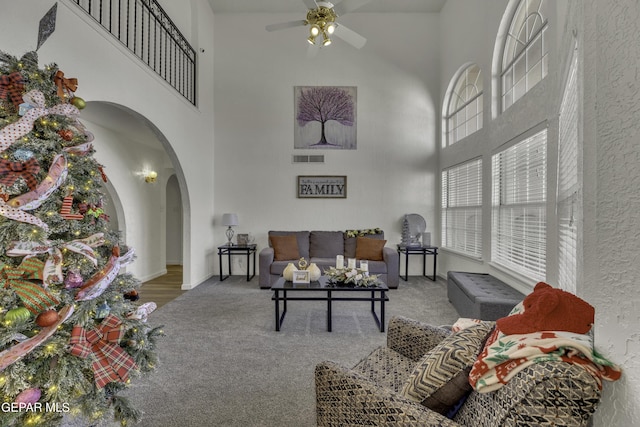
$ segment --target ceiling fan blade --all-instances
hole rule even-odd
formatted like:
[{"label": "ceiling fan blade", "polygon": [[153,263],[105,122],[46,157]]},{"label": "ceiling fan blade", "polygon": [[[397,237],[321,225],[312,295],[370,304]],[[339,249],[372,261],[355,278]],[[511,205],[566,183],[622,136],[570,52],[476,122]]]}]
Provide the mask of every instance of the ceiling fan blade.
[{"label": "ceiling fan blade", "polygon": [[302,0],[305,5],[308,9],[315,9],[317,8],[317,4],[316,4],[315,0]]},{"label": "ceiling fan blade", "polygon": [[265,27],[267,31],[276,31],[295,27],[307,25],[305,20],[299,20],[297,21],[293,21],[268,25]]},{"label": "ceiling fan blade", "polygon": [[370,2],[370,0],[344,0],[338,4],[334,6],[334,12],[339,16],[346,14],[359,8]]},{"label": "ceiling fan blade", "polygon": [[357,33],[341,24],[336,23],[336,29],[333,35],[337,36],[353,46],[359,49],[363,47],[366,43],[366,38]]}]

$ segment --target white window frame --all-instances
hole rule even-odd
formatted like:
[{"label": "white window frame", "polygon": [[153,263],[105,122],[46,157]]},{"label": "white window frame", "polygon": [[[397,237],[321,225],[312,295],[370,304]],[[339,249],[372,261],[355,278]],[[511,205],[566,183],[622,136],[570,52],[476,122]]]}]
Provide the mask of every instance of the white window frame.
[{"label": "white window frame", "polygon": [[446,169],[442,171],[442,204],[441,208],[442,234],[442,245],[447,249],[480,259],[482,255],[482,158],[477,158]]},{"label": "white window frame", "polygon": [[548,21],[545,14],[547,0],[520,0],[511,21],[504,43],[502,58],[500,78],[502,112],[507,109],[538,83],[544,79],[548,73],[549,46],[546,34],[548,29]]},{"label": "white window frame", "polygon": [[578,87],[577,72],[578,64],[576,47],[574,49],[560,109],[559,122],[558,160],[557,210],[558,222],[558,251],[559,263],[558,286],[562,289],[575,294],[577,286],[578,226],[582,219],[579,201],[582,195],[578,172]]},{"label": "white window frame", "polygon": [[492,230],[491,253],[492,261],[500,266],[536,281],[546,281],[546,212],[547,190],[547,127],[521,139],[492,156]]},{"label": "white window frame", "polygon": [[462,71],[458,76],[450,94],[444,119],[444,124],[446,128],[446,134],[443,142],[443,146],[449,146],[455,143],[479,130],[483,128],[483,90],[482,73],[480,67],[476,64],[471,64]]}]

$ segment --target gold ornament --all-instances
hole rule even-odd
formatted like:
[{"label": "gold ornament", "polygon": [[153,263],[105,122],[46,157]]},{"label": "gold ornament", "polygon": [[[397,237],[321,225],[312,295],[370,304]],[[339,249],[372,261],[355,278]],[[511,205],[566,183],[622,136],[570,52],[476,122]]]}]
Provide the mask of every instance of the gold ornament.
[{"label": "gold ornament", "polygon": [[81,97],[74,96],[70,101],[72,105],[73,105],[80,110],[84,109],[86,107],[86,103],[84,99],[80,98]]}]

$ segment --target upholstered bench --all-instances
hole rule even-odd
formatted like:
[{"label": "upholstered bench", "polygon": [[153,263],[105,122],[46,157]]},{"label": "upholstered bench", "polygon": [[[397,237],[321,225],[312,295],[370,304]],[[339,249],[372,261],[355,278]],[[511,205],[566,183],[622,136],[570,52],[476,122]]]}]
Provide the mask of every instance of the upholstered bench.
[{"label": "upholstered bench", "polygon": [[523,300],[525,296],[499,279],[487,274],[449,271],[448,276],[447,292],[449,301],[453,304],[461,317],[488,320],[495,320],[507,316],[513,307]]}]

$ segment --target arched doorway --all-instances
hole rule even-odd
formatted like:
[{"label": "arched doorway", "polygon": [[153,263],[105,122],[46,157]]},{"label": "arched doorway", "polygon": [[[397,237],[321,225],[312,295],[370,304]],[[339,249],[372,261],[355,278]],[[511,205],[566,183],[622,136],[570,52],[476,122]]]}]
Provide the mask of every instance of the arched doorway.
[{"label": "arched doorway", "polygon": [[[110,213],[113,225],[122,232],[122,237],[126,244],[135,248],[138,259],[126,269],[145,283],[167,274],[167,263],[177,263],[180,267],[180,276],[175,285],[178,292],[189,275],[188,267],[183,272],[182,265],[189,266],[188,253],[190,234],[183,220],[189,216],[189,200],[182,169],[170,144],[157,127],[140,114],[124,106],[107,102],[94,101],[88,103],[80,119],[95,136],[94,144],[96,159],[104,166],[109,181],[105,186],[107,196],[105,201],[112,205]],[[153,169],[158,176],[155,182],[145,179],[145,175]]]}]

